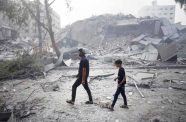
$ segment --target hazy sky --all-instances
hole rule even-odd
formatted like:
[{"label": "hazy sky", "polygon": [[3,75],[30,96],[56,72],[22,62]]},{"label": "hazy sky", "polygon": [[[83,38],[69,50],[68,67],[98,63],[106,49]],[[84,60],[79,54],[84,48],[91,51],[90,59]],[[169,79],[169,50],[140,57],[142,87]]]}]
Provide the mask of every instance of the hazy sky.
[{"label": "hazy sky", "polygon": [[[63,27],[76,21],[79,20],[90,17],[93,15],[97,15],[109,13],[114,14],[120,13],[127,14],[132,14],[136,16],[138,16],[138,12],[140,9],[141,8],[146,5],[151,5],[152,0],[67,0],[70,1],[70,5],[72,8],[71,12],[67,7],[66,2],[66,0],[56,0],[52,7],[60,16],[61,18],[61,26]],[[174,0],[158,0],[158,4],[161,5],[176,5],[176,22],[182,22],[182,24],[186,24],[186,15],[182,9],[181,10],[180,5],[175,3]]]}]

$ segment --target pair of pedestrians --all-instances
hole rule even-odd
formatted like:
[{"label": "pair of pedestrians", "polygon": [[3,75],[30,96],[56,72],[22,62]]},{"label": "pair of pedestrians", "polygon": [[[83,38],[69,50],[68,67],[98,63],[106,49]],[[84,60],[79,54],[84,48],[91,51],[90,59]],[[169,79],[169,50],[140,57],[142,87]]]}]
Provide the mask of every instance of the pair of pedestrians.
[{"label": "pair of pedestrians", "polygon": [[[91,92],[89,88],[87,80],[89,76],[89,62],[85,55],[85,51],[83,49],[79,49],[79,55],[81,58],[80,62],[79,67],[77,78],[77,79],[73,85],[72,88],[72,95],[71,100],[67,100],[66,102],[70,104],[74,104],[75,102],[76,93],[77,87],[81,85],[82,84],[87,93],[89,97],[89,101],[86,101],[85,104],[93,104],[93,101]],[[127,99],[125,93],[125,86],[126,82],[125,71],[123,67],[122,66],[122,62],[121,60],[117,60],[115,61],[115,65],[118,69],[119,67],[118,76],[113,80],[117,81],[118,85],[117,89],[114,95],[114,99],[111,106],[109,108],[112,112],[114,109],[114,107],[120,93],[121,93],[122,96],[124,101],[124,105],[121,106],[121,108],[128,108],[127,103]]]}]

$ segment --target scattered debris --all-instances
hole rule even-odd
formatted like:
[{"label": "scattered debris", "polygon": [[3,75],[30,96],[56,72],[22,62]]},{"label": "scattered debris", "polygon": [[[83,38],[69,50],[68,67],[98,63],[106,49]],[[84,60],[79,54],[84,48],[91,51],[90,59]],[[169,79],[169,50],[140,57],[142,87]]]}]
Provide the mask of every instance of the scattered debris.
[{"label": "scattered debris", "polygon": [[4,88],[0,89],[0,92],[8,92],[8,89],[6,87],[2,87]]},{"label": "scattered debris", "polygon": [[137,80],[140,80],[153,79],[155,78],[155,73],[145,72],[140,72],[136,73],[133,77]]},{"label": "scattered debris", "polygon": [[14,108],[13,113],[14,113],[14,117],[17,119],[22,119],[35,114],[37,113],[33,110],[34,106],[37,106],[40,102],[41,104],[41,101],[45,98],[38,98],[33,100],[29,102],[27,102],[28,99],[31,95],[32,94],[34,93],[32,92],[26,100],[22,102],[18,102]]},{"label": "scattered debris", "polygon": [[110,101],[100,101],[99,103],[100,107],[105,108],[109,108],[111,104]]},{"label": "scattered debris", "polygon": [[54,87],[53,85],[53,91],[59,91],[60,89],[59,85],[55,85]]},{"label": "scattered debris", "polygon": [[111,76],[115,74],[116,73],[112,73],[110,74],[98,75],[93,77],[92,79],[91,77],[89,82],[91,82],[96,79],[99,79]]},{"label": "scattered debris", "polygon": [[171,86],[171,88],[177,90],[186,91],[186,88],[183,86],[177,85],[173,85],[175,86]]},{"label": "scattered debris", "polygon": [[41,84],[41,86],[44,92],[58,91],[60,90],[60,88],[57,82],[59,81],[54,81],[56,82],[48,82]]},{"label": "scattered debris", "polygon": [[[140,83],[142,84],[138,84],[136,85],[140,88],[150,89],[152,84],[149,82],[148,83],[150,84],[146,84]],[[129,83],[127,84],[130,86],[135,87],[135,84]]]},{"label": "scattered debris", "polygon": [[184,102],[178,102],[178,104],[183,105],[185,105],[186,103]]},{"label": "scattered debris", "polygon": [[140,94],[143,99],[144,97],[144,96],[140,90],[139,89],[136,83],[136,81],[133,77],[129,76],[127,76],[131,79],[132,79],[133,82],[136,88]]},{"label": "scattered debris", "polygon": [[131,41],[133,42],[137,42],[145,38],[147,36],[143,34],[141,35],[136,38]]},{"label": "scattered debris", "polygon": [[133,92],[128,92],[128,95],[131,96],[133,95]]}]

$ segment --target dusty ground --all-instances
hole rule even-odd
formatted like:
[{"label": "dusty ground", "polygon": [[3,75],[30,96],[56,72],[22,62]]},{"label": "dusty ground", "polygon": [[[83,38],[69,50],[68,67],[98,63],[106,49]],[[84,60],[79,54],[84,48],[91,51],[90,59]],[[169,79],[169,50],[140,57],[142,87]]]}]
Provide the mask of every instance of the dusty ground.
[{"label": "dusty ground", "polygon": [[[85,105],[84,102],[89,99],[85,91],[81,85],[77,90],[76,102],[74,106],[67,104],[66,100],[71,98],[71,87],[76,78],[69,77],[61,77],[63,75],[67,76],[71,75],[75,75],[77,73],[77,69],[68,70],[60,68],[57,70],[50,71],[45,79],[41,78],[34,80],[27,79],[23,80],[18,80],[6,81],[1,83],[1,88],[6,88],[9,92],[0,92],[1,99],[6,101],[8,108],[17,105],[26,100],[26,106],[32,106],[31,110],[34,114],[22,119],[21,122],[152,122],[159,122],[157,121],[166,122],[186,122],[186,74],[182,73],[174,73],[178,71],[184,71],[179,69],[169,70],[151,70],[157,73],[157,77],[154,81],[152,86],[150,89],[144,88],[140,88],[145,97],[146,98],[142,98],[136,89],[137,88],[127,85],[126,86],[126,92],[128,100],[129,105],[129,109],[122,109],[119,107],[123,102],[120,96],[116,104],[114,112],[111,112],[107,109],[101,107],[95,103],[101,103],[111,102],[112,96],[116,90],[117,84],[113,81],[114,75],[109,77],[95,80],[90,83],[90,87],[94,98],[95,104],[91,105]],[[92,76],[102,74],[113,73],[117,73],[117,69],[111,66],[109,67],[104,64],[104,67],[91,69],[90,74]],[[148,71],[144,70],[131,69],[126,68],[127,73],[143,71]],[[180,79],[171,83],[164,81],[166,79]],[[172,88],[172,86],[177,86],[182,88],[181,90]],[[128,83],[132,83],[130,79],[128,79]],[[29,98],[27,97],[33,92]]]}]

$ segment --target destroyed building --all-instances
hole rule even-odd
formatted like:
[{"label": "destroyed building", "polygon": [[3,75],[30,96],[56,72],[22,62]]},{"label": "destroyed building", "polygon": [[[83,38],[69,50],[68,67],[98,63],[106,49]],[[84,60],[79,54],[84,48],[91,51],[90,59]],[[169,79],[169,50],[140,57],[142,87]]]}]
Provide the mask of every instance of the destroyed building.
[{"label": "destroyed building", "polygon": [[[182,48],[179,45],[181,42],[185,42],[185,26],[180,24],[181,23],[172,24],[168,19],[164,18],[137,18],[131,15],[128,16],[124,15],[103,15],[94,17],[77,22],[63,29],[59,35],[58,43],[62,45],[67,40],[73,44],[73,46],[84,46],[96,51],[96,53],[100,53],[102,55],[109,51],[113,53],[120,49],[126,54],[127,51],[132,57],[137,56],[134,58],[152,61],[160,60],[164,62],[165,61],[169,61],[174,59],[174,62],[177,61],[177,54],[183,54],[184,50],[181,51]],[[169,50],[171,46],[173,48],[171,53]],[[173,46],[172,45],[173,43],[177,43]],[[178,48],[180,47],[180,50],[179,52]]]},{"label": "destroyed building", "polygon": [[17,31],[10,27],[6,26],[0,26],[0,41],[5,40],[12,40],[17,38]]},{"label": "destroyed building", "polygon": [[[22,35],[20,36],[33,38],[38,38],[38,29],[37,29],[38,27],[37,22],[34,18],[30,16],[28,20],[26,21],[28,21],[28,25],[24,26],[21,31],[20,33]],[[56,34],[60,31],[61,27],[60,28],[61,24],[60,21],[60,17],[58,13],[52,9],[50,9],[51,14],[50,12],[50,14],[52,19],[52,27],[54,34]],[[41,17],[40,19],[42,23],[46,24],[47,22],[45,10],[45,6],[41,3],[40,4],[40,17]],[[47,35],[48,37],[46,30],[42,28],[41,27],[42,31],[41,30],[42,34],[42,38],[44,39],[48,38]],[[36,10],[33,6],[33,11],[35,12]]]}]

